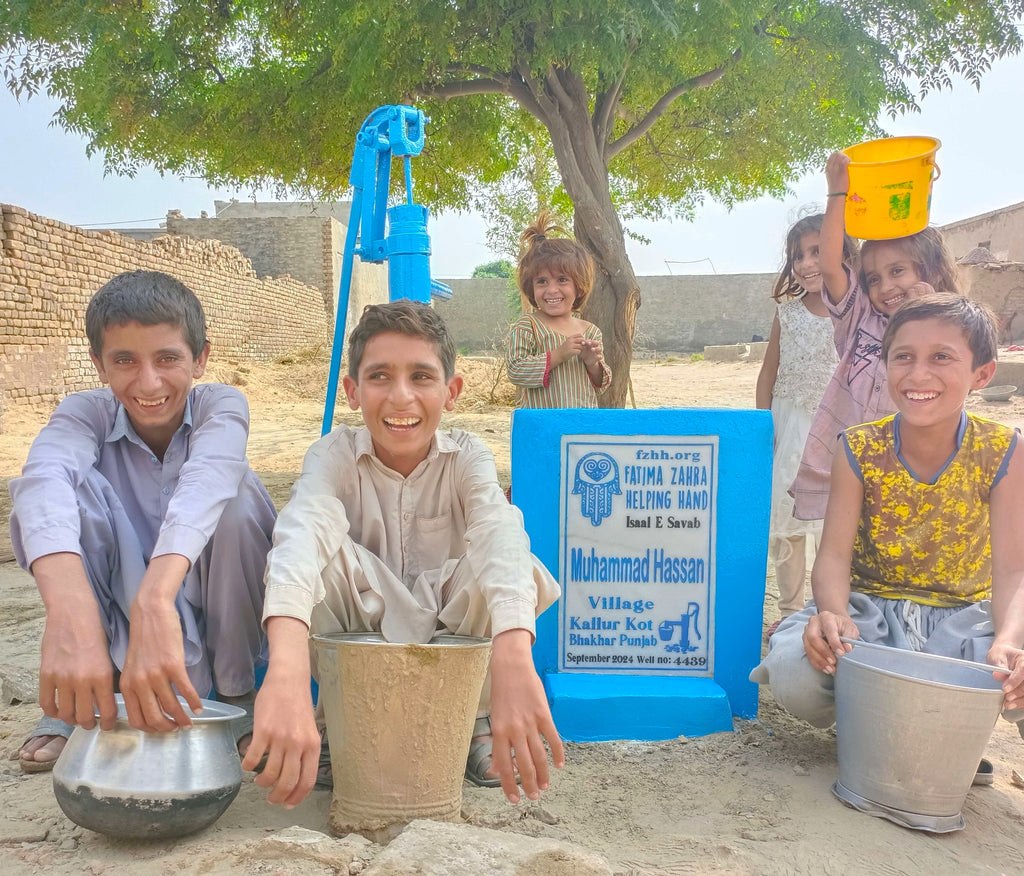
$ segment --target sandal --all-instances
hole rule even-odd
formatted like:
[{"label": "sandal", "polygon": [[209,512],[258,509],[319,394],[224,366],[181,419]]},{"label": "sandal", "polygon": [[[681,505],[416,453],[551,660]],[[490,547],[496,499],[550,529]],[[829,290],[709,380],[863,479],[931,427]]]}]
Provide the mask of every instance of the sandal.
[{"label": "sandal", "polygon": [[[231,720],[231,730],[240,758],[244,760],[245,756],[252,741],[252,735],[254,727],[254,714],[255,690],[247,698],[230,698],[217,694],[219,700],[229,705],[233,705],[243,710],[245,714]],[[255,767],[253,771],[257,774],[262,772],[266,765],[269,753],[265,753]],[[240,747],[241,743],[248,737],[248,743],[243,751]]]},{"label": "sandal", "polygon": [[40,761],[32,757],[25,757],[22,753],[25,746],[33,739],[41,737],[61,737],[67,740],[75,728],[58,719],[44,715],[30,734],[24,741],[17,752],[21,770],[26,773],[38,773],[52,770],[59,756]]},{"label": "sandal", "polygon": [[994,768],[991,762],[983,758],[980,762],[974,778],[972,782],[972,786],[991,785],[994,783]]},{"label": "sandal", "polygon": [[501,786],[501,777],[490,777],[485,774],[491,765],[492,755],[492,745],[490,715],[476,718],[473,729],[473,738],[486,737],[485,741],[475,742],[471,741],[465,773],[465,778],[470,782],[480,787],[492,788]]}]

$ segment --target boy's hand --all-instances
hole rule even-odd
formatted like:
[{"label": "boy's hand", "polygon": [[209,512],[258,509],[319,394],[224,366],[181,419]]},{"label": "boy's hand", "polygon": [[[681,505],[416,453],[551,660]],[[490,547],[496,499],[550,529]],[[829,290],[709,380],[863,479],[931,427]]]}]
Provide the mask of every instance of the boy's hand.
[{"label": "boy's hand", "polygon": [[191,726],[191,719],[183,708],[172,686],[176,686],[194,713],[201,712],[201,701],[189,679],[185,667],[181,622],[174,604],[142,607],[137,599],[131,608],[129,643],[120,683],[130,726],[149,732],[163,732]]},{"label": "boy's hand", "polygon": [[73,610],[47,615],[42,640],[39,686],[40,704],[45,714],[70,724],[92,729],[96,722],[95,713],[98,707],[101,729],[110,730],[115,726],[117,713],[113,683],[113,665],[109,656],[108,643],[93,600],[90,611],[79,613]]},{"label": "boy's hand", "polygon": [[256,784],[271,789],[267,799],[270,803],[282,804],[289,809],[301,802],[313,787],[316,780],[321,746],[320,736],[315,723],[308,673],[304,680],[275,678],[269,671],[255,701],[253,734],[251,743],[242,764],[243,769],[254,770],[266,752],[267,764],[255,779]]},{"label": "boy's hand", "polygon": [[259,786],[272,788],[267,800],[290,809],[302,801],[313,787],[316,780],[321,745],[319,733],[315,724],[310,687],[310,672],[308,646],[308,629],[302,621],[288,616],[272,616],[267,623],[270,657],[267,675],[255,701],[252,741],[242,762],[243,769],[254,770],[266,751],[267,763],[255,780]]},{"label": "boy's hand", "polygon": [[1004,694],[1004,709],[1019,709],[1024,708],[1024,650],[1007,645],[994,643],[988,652],[986,658],[987,662],[1006,671],[992,673],[996,679],[1002,681],[1002,687]]},{"label": "boy's hand", "polygon": [[849,181],[848,166],[851,161],[850,157],[842,152],[835,152],[830,155],[826,162],[825,173],[828,189],[828,193],[849,192]]},{"label": "boy's hand", "polygon": [[181,623],[174,601],[189,566],[188,559],[176,553],[152,558],[131,608],[129,620],[129,642],[120,684],[130,726],[149,732],[161,732],[190,727],[192,722],[179,701],[174,686],[180,692],[193,712],[198,714],[202,708],[200,699],[187,675]]},{"label": "boy's hand", "polygon": [[551,354],[552,363],[552,367],[559,365],[581,354],[584,348],[583,346],[585,342],[582,334],[578,334],[567,337]]},{"label": "boy's hand", "polygon": [[564,748],[553,721],[542,684],[534,668],[531,652],[532,636],[526,629],[513,629],[501,633],[492,640],[491,689],[492,765],[501,775],[502,788],[510,802],[519,803],[520,796],[515,777],[517,770],[523,790],[529,799],[536,800],[549,786],[548,754],[543,741],[550,746],[553,763],[558,768],[564,767]]},{"label": "boy's hand", "polygon": [[46,618],[41,646],[39,701],[44,713],[48,716],[90,729],[96,725],[95,711],[99,711],[101,728],[107,730],[114,728],[117,715],[113,683],[113,665],[109,655],[109,645],[95,600],[79,555],[63,552],[39,557],[30,568],[46,607]]},{"label": "boy's hand", "polygon": [[830,674],[835,674],[838,657],[852,650],[851,644],[840,641],[840,637],[859,639],[859,629],[850,617],[827,611],[821,611],[811,617],[803,633],[803,643],[810,662],[815,669]]}]

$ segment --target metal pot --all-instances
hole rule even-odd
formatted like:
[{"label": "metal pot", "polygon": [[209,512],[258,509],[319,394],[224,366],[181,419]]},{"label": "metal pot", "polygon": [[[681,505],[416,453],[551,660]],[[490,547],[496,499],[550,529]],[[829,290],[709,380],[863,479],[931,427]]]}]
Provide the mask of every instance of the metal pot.
[{"label": "metal pot", "polygon": [[241,787],[242,772],[231,723],[245,713],[241,708],[204,699],[202,714],[196,715],[183,703],[193,722],[192,728],[162,733],[148,733],[129,727],[122,696],[117,695],[118,717],[115,728],[109,731],[76,727],[53,769],[53,788],[58,804],[70,820],[81,826],[113,837],[164,838],[183,836],[209,826],[227,809]]}]

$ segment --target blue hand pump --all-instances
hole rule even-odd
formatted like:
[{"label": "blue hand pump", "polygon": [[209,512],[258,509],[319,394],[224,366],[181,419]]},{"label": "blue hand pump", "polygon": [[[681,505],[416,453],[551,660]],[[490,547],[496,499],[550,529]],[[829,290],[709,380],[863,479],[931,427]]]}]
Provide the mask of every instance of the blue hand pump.
[{"label": "blue hand pump", "polygon": [[[409,299],[429,303],[432,296],[448,300],[452,294],[450,287],[430,279],[429,267],[430,239],[426,229],[428,210],[413,201],[411,157],[421,153],[424,143],[424,127],[427,119],[423,112],[411,106],[380,106],[366,118],[357,136],[349,182],[353,190],[339,289],[325,407],[321,435],[327,434],[332,428],[344,341],[354,254],[366,262],[381,263],[389,260],[389,300]],[[392,155],[403,157],[406,194],[405,202],[387,209]],[[389,234],[385,236],[385,215],[388,220]]]}]

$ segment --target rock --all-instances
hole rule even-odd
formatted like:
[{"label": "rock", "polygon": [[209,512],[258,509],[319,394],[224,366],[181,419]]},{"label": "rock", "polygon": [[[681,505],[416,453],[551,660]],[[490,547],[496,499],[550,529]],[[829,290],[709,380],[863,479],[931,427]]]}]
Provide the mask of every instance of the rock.
[{"label": "rock", "polygon": [[0,664],[0,702],[6,705],[24,703],[35,703],[38,698],[38,677],[32,671],[7,664]]},{"label": "rock", "polygon": [[809,776],[809,770],[805,767],[801,765],[794,765],[793,770],[794,774],[798,776]]},{"label": "rock", "polygon": [[369,858],[371,842],[359,835],[350,835],[340,838],[334,838],[322,833],[297,826],[293,826],[277,832],[255,843],[242,854],[247,860],[285,860],[304,859],[327,865],[341,872],[351,872],[352,863],[362,864],[364,858]]},{"label": "rock", "polygon": [[42,825],[4,819],[0,818],[0,844],[21,843],[33,843],[45,841],[50,829]]},{"label": "rock", "polygon": [[548,825],[555,825],[559,823],[559,818],[548,810],[540,806],[532,806],[528,811],[528,815],[536,820]]},{"label": "rock", "polygon": [[365,876],[493,876],[612,876],[613,870],[605,859],[581,847],[553,839],[535,838],[467,825],[418,820],[413,822],[377,856],[364,872]]}]

